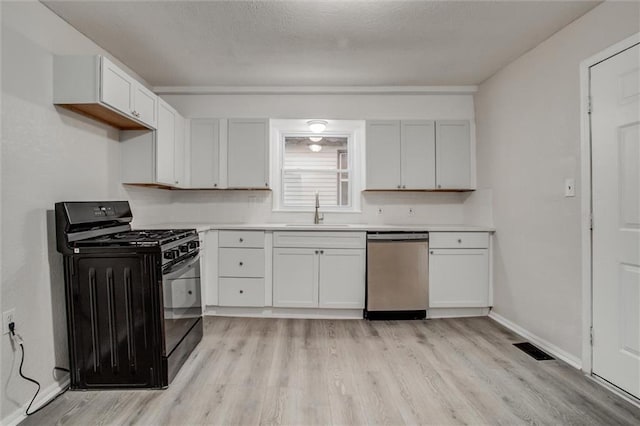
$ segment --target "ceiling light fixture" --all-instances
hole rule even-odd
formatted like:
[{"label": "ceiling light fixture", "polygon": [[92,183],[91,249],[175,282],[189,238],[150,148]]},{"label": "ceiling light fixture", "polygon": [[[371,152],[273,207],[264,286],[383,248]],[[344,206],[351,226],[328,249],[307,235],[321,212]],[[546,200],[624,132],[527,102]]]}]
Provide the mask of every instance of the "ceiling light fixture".
[{"label": "ceiling light fixture", "polygon": [[308,120],[307,124],[310,130],[314,133],[322,133],[325,129],[328,123],[327,121],[321,120]]},{"label": "ceiling light fixture", "polygon": [[312,144],[308,146],[311,151],[315,153],[319,152],[322,150],[322,146],[318,144]]},{"label": "ceiling light fixture", "polygon": [[320,137],[309,137],[309,139],[313,142],[319,142],[324,138]]}]

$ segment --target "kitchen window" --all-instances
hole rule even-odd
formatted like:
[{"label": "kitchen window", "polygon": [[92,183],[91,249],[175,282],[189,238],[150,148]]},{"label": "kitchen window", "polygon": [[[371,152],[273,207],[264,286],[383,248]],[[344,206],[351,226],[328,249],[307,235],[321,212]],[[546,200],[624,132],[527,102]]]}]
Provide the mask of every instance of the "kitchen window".
[{"label": "kitchen window", "polygon": [[[360,151],[356,147],[356,139],[362,140],[362,133],[354,130],[353,125],[345,127],[346,122],[331,121],[329,127],[333,124],[334,129],[318,134],[311,133],[304,125],[296,126],[299,120],[274,120],[272,138],[272,186],[274,201],[274,211],[313,211],[315,204],[315,197],[317,192],[320,203],[320,210],[324,212],[347,212],[358,211],[360,195],[358,157]],[[290,131],[278,127],[278,122],[286,123]]]}]

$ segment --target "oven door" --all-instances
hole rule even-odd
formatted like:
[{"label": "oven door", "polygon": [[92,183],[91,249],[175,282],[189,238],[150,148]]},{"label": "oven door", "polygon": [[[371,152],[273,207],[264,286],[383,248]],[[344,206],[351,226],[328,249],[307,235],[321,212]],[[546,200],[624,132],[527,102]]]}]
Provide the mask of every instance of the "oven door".
[{"label": "oven door", "polygon": [[202,315],[202,303],[200,277],[200,257],[198,253],[178,263],[163,271],[164,339],[165,344],[164,351],[164,356],[169,356],[180,342]]}]

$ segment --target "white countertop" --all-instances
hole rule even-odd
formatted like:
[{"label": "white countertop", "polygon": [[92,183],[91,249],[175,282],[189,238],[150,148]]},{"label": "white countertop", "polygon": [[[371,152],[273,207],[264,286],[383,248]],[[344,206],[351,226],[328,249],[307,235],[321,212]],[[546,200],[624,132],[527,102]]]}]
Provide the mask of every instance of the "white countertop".
[{"label": "white countertop", "polygon": [[210,230],[258,230],[283,231],[375,231],[443,232],[494,232],[495,228],[487,226],[452,225],[435,225],[425,224],[421,225],[409,224],[388,225],[386,224],[322,224],[318,225],[310,224],[293,224],[271,223],[254,224],[244,223],[228,223],[224,224],[216,223],[158,223],[134,227],[134,229],[195,229],[199,232]]}]

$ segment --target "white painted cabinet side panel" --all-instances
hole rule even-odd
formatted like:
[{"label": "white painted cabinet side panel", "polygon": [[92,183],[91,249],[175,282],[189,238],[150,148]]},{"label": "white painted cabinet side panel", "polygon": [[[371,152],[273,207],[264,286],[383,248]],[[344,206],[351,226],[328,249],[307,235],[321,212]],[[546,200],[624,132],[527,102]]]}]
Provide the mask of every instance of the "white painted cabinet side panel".
[{"label": "white painted cabinet side panel", "polygon": [[190,140],[191,146],[190,148],[191,188],[219,188],[220,156],[219,120],[215,119],[192,119],[190,129]]},{"label": "white painted cabinet side panel", "polygon": [[438,121],[436,124],[436,183],[437,189],[471,189],[471,149],[470,126],[468,121]]},{"label": "white painted cabinet side panel", "polygon": [[365,250],[359,249],[323,249],[320,255],[319,284],[319,308],[363,309],[365,300]]},{"label": "white painted cabinet side panel", "polygon": [[156,143],[156,132],[144,130],[129,130],[120,132],[120,151],[121,183],[155,183],[156,177],[155,149]]},{"label": "white painted cabinet side panel", "polygon": [[201,283],[204,297],[202,298],[207,306],[218,306],[218,230],[210,230],[200,233],[201,249],[200,247],[201,263]]},{"label": "white painted cabinet side panel", "polygon": [[187,187],[186,169],[185,154],[186,150],[185,137],[185,119],[176,112],[175,119],[175,128],[174,159],[174,171],[176,186],[183,188]]},{"label": "white painted cabinet side panel", "polygon": [[436,174],[435,123],[432,121],[401,121],[401,159],[402,189],[434,189],[436,184]]},{"label": "white painted cabinet side panel", "polygon": [[377,120],[375,121],[367,121],[366,126],[366,189],[398,189],[401,184],[400,131],[400,122],[393,120]]}]

